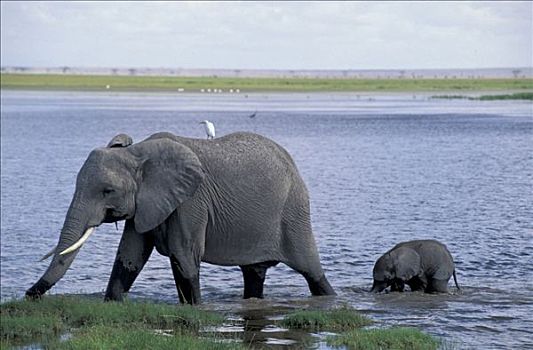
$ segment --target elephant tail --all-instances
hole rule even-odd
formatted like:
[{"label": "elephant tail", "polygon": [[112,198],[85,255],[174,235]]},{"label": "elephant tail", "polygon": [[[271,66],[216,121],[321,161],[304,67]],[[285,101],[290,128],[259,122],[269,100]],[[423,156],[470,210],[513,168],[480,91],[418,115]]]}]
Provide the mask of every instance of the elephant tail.
[{"label": "elephant tail", "polygon": [[454,270],[453,272],[453,276],[455,284],[458,290],[462,290],[461,289],[458,284],[456,275],[456,271]]}]

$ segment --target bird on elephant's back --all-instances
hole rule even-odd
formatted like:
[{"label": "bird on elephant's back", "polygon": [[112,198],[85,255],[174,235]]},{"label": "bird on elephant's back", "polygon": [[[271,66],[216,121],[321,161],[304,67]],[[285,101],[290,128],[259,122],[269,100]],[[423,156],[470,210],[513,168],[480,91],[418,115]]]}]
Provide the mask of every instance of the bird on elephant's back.
[{"label": "bird on elephant's back", "polygon": [[154,249],[169,258],[180,302],[196,303],[200,301],[199,273],[201,261],[228,266],[240,266],[244,280],[244,297],[263,298],[263,286],[267,269],[281,261],[303,275],[313,295],[331,295],[335,292],[325,277],[311,228],[308,192],[294,162],[286,150],[271,140],[252,133],[235,133],[210,141],[180,137],[169,133],[157,133],[138,143],[133,143],[127,135],[118,136],[106,147],[93,150],[78,173],[75,192],[64,222],[58,244],[50,254],[54,256],[44,275],[25,293],[30,297],[38,297],[51,288],[66,272],[83,243],[98,225],[125,220],[124,230],[119,246],[105,296],[106,300],[119,300],[129,290]]}]

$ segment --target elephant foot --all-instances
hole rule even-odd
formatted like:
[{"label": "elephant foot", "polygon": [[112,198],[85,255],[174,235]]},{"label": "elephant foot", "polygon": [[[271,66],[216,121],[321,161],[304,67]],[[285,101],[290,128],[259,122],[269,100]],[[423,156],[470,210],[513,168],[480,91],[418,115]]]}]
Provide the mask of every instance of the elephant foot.
[{"label": "elephant foot", "polygon": [[425,291],[427,293],[448,293],[448,280],[431,280],[427,287]]},{"label": "elephant foot", "polygon": [[178,286],[177,284],[177,290],[180,303],[185,304],[195,305],[201,303],[201,297],[199,287],[199,279],[189,280],[188,281],[182,280]]},{"label": "elephant foot", "polygon": [[180,303],[185,304],[185,303],[193,305],[201,302],[200,286],[199,281],[199,270],[194,274],[185,275],[181,266],[178,260],[171,256],[171,265],[177,290],[178,296]]},{"label": "elephant foot", "polygon": [[135,268],[130,270],[126,268],[124,263],[119,259],[117,259],[114,264],[110,279],[106,291],[104,301],[122,301],[124,297],[123,294],[128,292],[139,273],[141,269]]},{"label": "elephant foot", "polygon": [[405,283],[403,281],[399,280],[394,280],[392,284],[391,285],[391,292],[403,292],[405,287]]},{"label": "elephant foot", "polygon": [[337,295],[333,289],[324,274],[322,277],[317,281],[307,276],[303,276],[306,278],[311,294],[314,296]]},{"label": "elephant foot", "polygon": [[107,294],[107,292],[104,298],[104,302],[122,302],[124,299],[124,295],[123,293],[115,294]]},{"label": "elephant foot", "polygon": [[269,267],[275,266],[279,262],[264,262],[256,264],[246,265],[240,266],[241,270],[243,274],[244,284],[244,292],[243,299],[254,298],[263,298],[263,293],[264,283],[266,276],[266,272]]},{"label": "elephant foot", "polygon": [[35,283],[32,287],[27,290],[25,294],[26,298],[33,300],[39,299],[43,296],[42,295],[46,293],[52,286],[51,284],[47,282],[42,279],[39,280],[39,281]]}]

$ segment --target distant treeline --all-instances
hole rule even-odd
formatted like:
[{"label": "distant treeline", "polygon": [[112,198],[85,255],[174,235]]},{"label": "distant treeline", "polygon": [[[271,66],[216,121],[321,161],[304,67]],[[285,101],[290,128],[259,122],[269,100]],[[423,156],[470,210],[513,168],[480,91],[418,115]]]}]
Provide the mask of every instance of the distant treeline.
[{"label": "distant treeline", "polygon": [[487,78],[491,79],[518,78],[533,78],[533,68],[529,67],[497,68],[467,69],[334,69],[309,69],[305,70],[291,69],[200,69],[176,68],[108,67],[72,67],[68,66],[56,67],[35,67],[13,66],[2,66],[0,72],[8,74],[56,74],[79,75],[144,76],[189,77],[224,78],[300,78],[323,79],[478,79]]}]

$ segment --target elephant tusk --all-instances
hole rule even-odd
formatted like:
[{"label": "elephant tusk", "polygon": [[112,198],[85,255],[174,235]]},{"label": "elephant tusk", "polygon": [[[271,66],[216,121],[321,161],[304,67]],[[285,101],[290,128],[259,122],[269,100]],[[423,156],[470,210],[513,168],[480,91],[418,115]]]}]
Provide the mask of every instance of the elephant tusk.
[{"label": "elephant tusk", "polygon": [[71,252],[81,247],[81,246],[89,237],[94,231],[96,227],[91,227],[89,228],[88,228],[80,239],[72,245],[61,252],[59,255],[63,255]]},{"label": "elephant tusk", "polygon": [[47,259],[55,253],[57,249],[57,247],[54,247],[53,249],[43,256],[40,260],[41,261],[43,261]]}]

